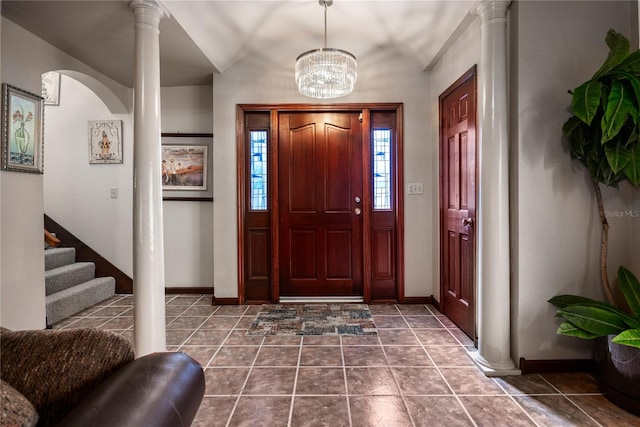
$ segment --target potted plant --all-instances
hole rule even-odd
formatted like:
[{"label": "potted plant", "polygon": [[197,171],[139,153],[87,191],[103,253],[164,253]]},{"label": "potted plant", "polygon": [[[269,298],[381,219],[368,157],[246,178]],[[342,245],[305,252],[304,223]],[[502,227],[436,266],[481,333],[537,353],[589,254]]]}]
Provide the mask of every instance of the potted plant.
[{"label": "potted plant", "polygon": [[[571,144],[571,155],[586,167],[592,179],[601,221],[601,282],[608,301],[602,302],[580,296],[562,295],[551,298],[549,302],[558,308],[557,315],[565,320],[558,329],[559,334],[588,339],[597,338],[599,343],[596,358],[598,378],[601,389],[607,398],[627,410],[640,415],[640,283],[631,271],[621,266],[618,270],[618,284],[626,301],[617,305],[607,271],[608,223],[599,184],[614,187],[625,181],[638,188],[640,182],[640,49],[630,53],[630,42],[622,35],[610,29],[606,37],[606,42],[610,50],[606,60],[592,78],[572,91],[572,115],[563,126],[563,133],[568,137]],[[635,358],[634,362],[626,361],[626,357]]]}]

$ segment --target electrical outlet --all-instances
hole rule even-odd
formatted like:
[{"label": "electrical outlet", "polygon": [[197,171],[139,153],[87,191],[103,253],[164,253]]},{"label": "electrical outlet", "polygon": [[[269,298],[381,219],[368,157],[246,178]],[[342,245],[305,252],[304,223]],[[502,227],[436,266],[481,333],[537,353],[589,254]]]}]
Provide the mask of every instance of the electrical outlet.
[{"label": "electrical outlet", "polygon": [[408,194],[410,195],[414,195],[423,194],[424,192],[423,187],[423,183],[409,183],[408,186]]},{"label": "electrical outlet", "polygon": [[110,187],[110,197],[113,198],[117,198],[118,196],[118,189],[116,187],[112,187],[111,189]]}]

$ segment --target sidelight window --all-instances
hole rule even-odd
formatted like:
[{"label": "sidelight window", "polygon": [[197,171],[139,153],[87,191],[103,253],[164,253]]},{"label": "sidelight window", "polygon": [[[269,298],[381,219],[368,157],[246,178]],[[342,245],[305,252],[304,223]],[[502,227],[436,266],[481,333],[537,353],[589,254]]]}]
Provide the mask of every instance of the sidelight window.
[{"label": "sidelight window", "polygon": [[373,156],[373,206],[374,210],[391,210],[391,129],[379,129],[373,131],[372,150]]},{"label": "sidelight window", "polygon": [[251,175],[250,184],[250,210],[261,211],[267,210],[267,192],[268,188],[267,171],[267,131],[250,131],[250,171]]}]

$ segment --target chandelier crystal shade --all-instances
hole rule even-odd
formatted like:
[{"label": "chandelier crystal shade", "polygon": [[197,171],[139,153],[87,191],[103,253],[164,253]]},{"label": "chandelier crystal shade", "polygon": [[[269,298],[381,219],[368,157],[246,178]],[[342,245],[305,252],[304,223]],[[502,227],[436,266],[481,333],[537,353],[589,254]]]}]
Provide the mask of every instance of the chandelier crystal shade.
[{"label": "chandelier crystal shade", "polygon": [[327,7],[332,4],[334,0],[319,0],[320,5],[324,7],[325,31],[324,35],[325,47],[304,52],[297,57],[295,69],[295,79],[299,92],[306,96],[321,99],[330,99],[347,95],[353,91],[357,78],[357,63],[354,55],[344,50],[326,47],[327,31],[327,22],[326,17]]}]

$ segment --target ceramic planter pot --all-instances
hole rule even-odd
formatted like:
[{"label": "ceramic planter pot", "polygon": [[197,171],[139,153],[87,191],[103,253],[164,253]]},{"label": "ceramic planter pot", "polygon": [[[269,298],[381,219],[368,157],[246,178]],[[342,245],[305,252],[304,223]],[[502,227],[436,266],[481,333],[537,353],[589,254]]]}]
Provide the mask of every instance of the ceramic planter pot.
[{"label": "ceramic planter pot", "polygon": [[631,413],[640,415],[640,348],[631,347],[612,343],[613,334],[608,336],[597,339],[595,358],[596,364],[596,371],[599,387],[605,397],[613,403]]}]

